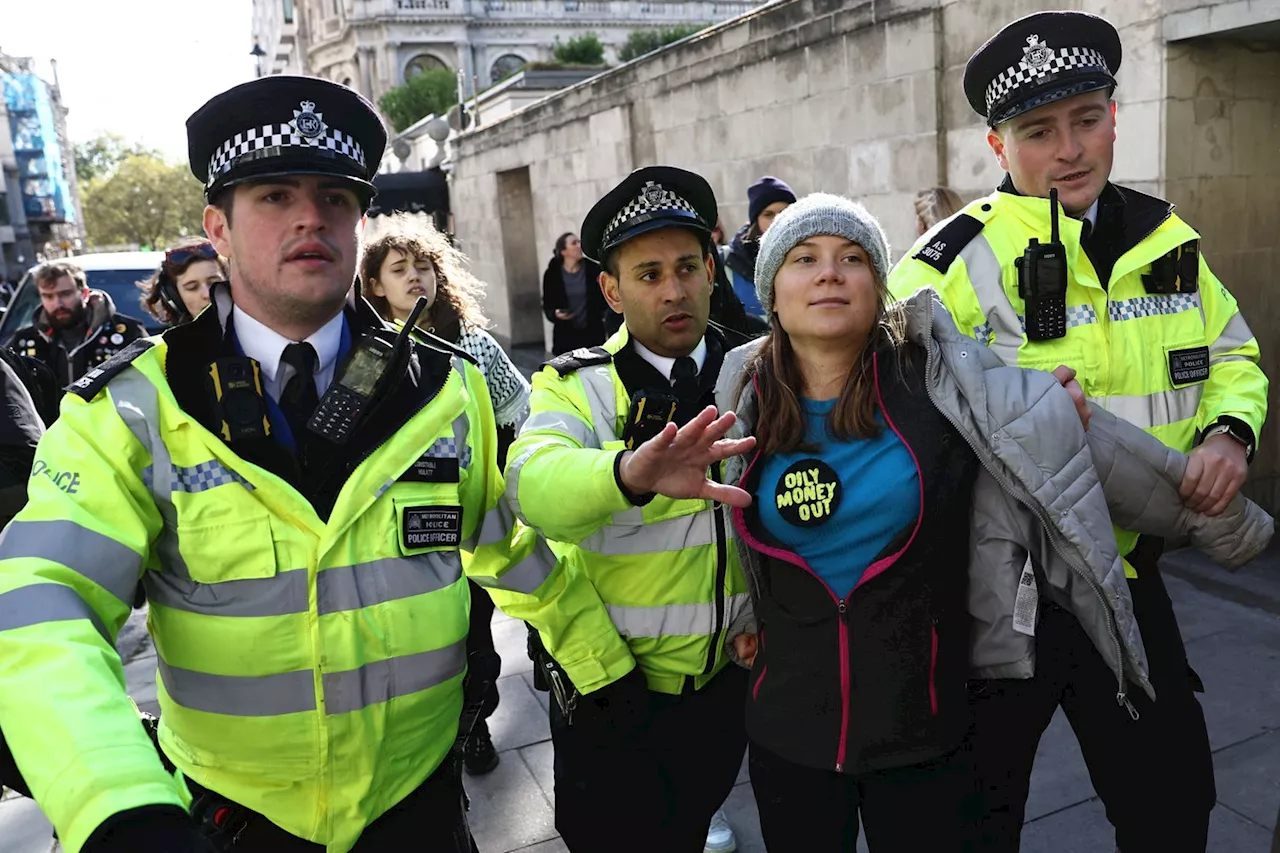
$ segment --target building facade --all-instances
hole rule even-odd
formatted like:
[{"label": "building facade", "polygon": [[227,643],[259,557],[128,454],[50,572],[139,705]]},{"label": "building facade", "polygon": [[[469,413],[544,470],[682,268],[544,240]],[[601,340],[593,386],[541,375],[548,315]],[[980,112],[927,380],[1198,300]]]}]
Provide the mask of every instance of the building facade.
[{"label": "building facade", "polygon": [[52,82],[36,73],[34,60],[0,54],[0,278],[17,279],[31,266],[47,258],[64,256],[80,250],[85,235],[75,170],[74,150],[66,129],[67,108],[63,105],[53,65]]},{"label": "building facade", "polygon": [[759,0],[463,0],[254,0],[254,38],[266,54],[263,58],[266,73],[307,73],[350,85],[376,102],[386,91],[428,68],[443,68],[465,74],[467,95],[472,94],[472,80],[480,91],[520,70],[526,63],[551,60],[557,44],[592,31],[605,44],[605,62],[616,63],[618,52],[632,31],[688,25],[711,25],[760,6]]}]

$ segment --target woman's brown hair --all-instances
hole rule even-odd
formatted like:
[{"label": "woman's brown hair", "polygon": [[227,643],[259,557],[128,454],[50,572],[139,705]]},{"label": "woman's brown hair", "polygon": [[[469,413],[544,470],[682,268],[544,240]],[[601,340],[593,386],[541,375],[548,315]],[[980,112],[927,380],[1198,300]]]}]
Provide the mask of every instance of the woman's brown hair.
[{"label": "woman's brown hair", "polygon": [[456,339],[461,326],[483,330],[488,324],[481,307],[485,286],[468,271],[466,257],[452,245],[446,235],[438,231],[426,217],[396,212],[378,224],[377,235],[365,243],[361,269],[361,293],[382,317],[390,320],[392,316],[388,300],[373,293],[373,282],[377,280],[384,262],[393,249],[416,260],[425,259],[430,261],[435,271],[437,294],[432,306],[418,322],[419,326],[436,331],[447,339]]},{"label": "woman's brown hair", "polygon": [[[167,248],[165,258],[156,272],[144,280],[137,283],[137,287],[144,292],[140,300],[143,309],[162,323],[171,324],[177,322],[179,318],[171,316],[171,312],[162,300],[161,287],[166,280],[176,286],[177,278],[184,274],[191,265],[199,261],[211,259],[193,256],[181,264],[173,264],[168,260],[167,253],[182,249],[190,249],[210,242],[206,237],[191,237],[180,240]],[[219,255],[215,260],[224,281],[229,277],[229,271],[227,259]]]},{"label": "woman's brown hair", "polygon": [[[788,334],[780,325],[776,312],[770,312],[771,331],[764,338],[745,375],[744,384],[756,380],[758,417],[753,431],[762,455],[816,450],[812,443],[806,441],[806,421],[799,394],[804,385],[803,376]],[[890,305],[890,296],[886,284],[876,279],[877,317],[857,362],[853,364],[836,403],[828,417],[827,430],[834,439],[841,441],[870,438],[879,434],[879,426],[875,420],[876,400],[873,354],[879,348],[891,349],[900,370],[905,360],[905,314],[898,305]]]}]

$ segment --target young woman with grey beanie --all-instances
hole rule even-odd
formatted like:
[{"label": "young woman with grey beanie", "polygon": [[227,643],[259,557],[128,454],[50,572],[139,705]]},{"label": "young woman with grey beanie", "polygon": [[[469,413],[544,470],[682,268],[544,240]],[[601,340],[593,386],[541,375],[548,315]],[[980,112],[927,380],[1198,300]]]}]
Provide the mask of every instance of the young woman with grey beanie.
[{"label": "young woman with grey beanie", "polygon": [[[860,204],[816,193],[783,210],[761,241],[754,280],[772,332],[726,356],[717,387],[717,407],[737,413],[734,435],[755,437],[755,450],[728,463],[723,481],[751,494],[751,505],[733,510],[737,547],[751,586],[752,613],[728,630],[736,654],[753,671],[747,707],[749,767],[766,846],[773,853],[854,851],[861,817],[870,851],[967,851],[982,823],[982,758],[965,745],[970,725],[969,680],[1033,677],[1037,589],[1052,593],[1057,618],[1079,620],[1087,649],[1100,653],[1117,677],[1117,725],[1127,719],[1128,693],[1151,690],[1111,524],[1138,522],[1165,536],[1184,518],[1172,450],[1103,411],[1091,412],[1067,368],[1058,375],[1006,367],[980,344],[961,335],[930,289],[892,307],[886,290],[890,251],[878,222]],[[1271,528],[1241,501],[1232,520],[1199,519],[1249,541],[1248,552],[1265,546]]]}]

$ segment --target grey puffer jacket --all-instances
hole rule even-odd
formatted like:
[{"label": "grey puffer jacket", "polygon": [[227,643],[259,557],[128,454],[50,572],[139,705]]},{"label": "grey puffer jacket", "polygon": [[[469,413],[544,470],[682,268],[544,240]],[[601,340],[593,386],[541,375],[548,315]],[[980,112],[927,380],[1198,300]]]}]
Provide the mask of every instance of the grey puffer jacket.
[{"label": "grey puffer jacket", "polygon": [[[1014,608],[1022,572],[1029,560],[1046,595],[1074,614],[1118,679],[1117,701],[1125,702],[1126,679],[1140,685],[1154,699],[1144,652],[1112,524],[1144,534],[1184,539],[1222,565],[1236,569],[1268,547],[1274,520],[1257,505],[1238,495],[1221,515],[1211,518],[1185,509],[1177,493],[1188,459],[1125,421],[1095,406],[1086,434],[1070,397],[1050,373],[1006,366],[981,344],[961,334],[932,289],[921,290],[904,303],[907,341],[925,351],[927,391],[935,407],[965,439],[983,467],[975,486],[973,532],[969,544],[969,611],[972,618],[971,676],[977,678],[1030,678],[1034,673],[1034,637],[1014,630]],[[739,420],[731,436],[750,435],[757,417],[755,393],[746,373],[759,341],[728,353],[719,377],[716,402],[721,411],[734,410]],[[736,544],[754,591],[759,588],[760,558],[739,537]],[[725,482],[739,483],[747,462],[741,456],[726,463]],[[728,636],[755,631],[749,612],[733,625]]]}]

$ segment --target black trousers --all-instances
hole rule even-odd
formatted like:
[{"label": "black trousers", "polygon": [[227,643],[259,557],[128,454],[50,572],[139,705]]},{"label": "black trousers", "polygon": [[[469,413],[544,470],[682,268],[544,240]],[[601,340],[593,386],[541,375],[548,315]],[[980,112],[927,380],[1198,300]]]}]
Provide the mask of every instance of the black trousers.
[{"label": "black trousers", "polygon": [[[492,619],[495,607],[490,595],[472,580],[468,579],[470,598],[470,621],[467,642],[468,657],[479,650],[497,655],[492,632]],[[486,691],[484,719],[489,717],[499,704],[499,696],[496,678]]]},{"label": "black trousers", "polygon": [[751,743],[748,761],[752,786],[757,803],[764,842],[769,853],[855,853],[860,812],[868,849],[874,853],[960,853],[965,850],[966,810],[973,807],[972,764],[967,746],[931,762],[860,775],[851,775],[797,765]]},{"label": "black trousers", "polygon": [[[581,701],[569,725],[552,700],[550,720],[555,753],[554,766],[557,828],[571,853],[702,853],[711,818],[732,789],[745,751],[744,705],[748,672],[731,664],[700,691],[677,696],[651,693],[647,720],[636,730],[618,731],[582,715],[596,710]],[[619,814],[630,816],[619,823]]]},{"label": "black trousers", "polygon": [[[364,830],[351,853],[379,853],[390,850],[429,853],[477,853],[467,822],[465,797],[461,781],[460,762],[450,758],[430,777],[400,802],[378,818]],[[325,850],[325,846],[308,842],[287,832],[260,815],[254,815],[232,848],[235,853],[317,853]],[[193,816],[199,821],[217,808],[217,794],[208,799],[208,790],[187,779],[193,798]]]},{"label": "black trousers", "polygon": [[974,717],[972,739],[979,782],[982,816],[976,828],[981,850],[1017,852],[1032,766],[1039,740],[1058,706],[1062,706],[1078,740],[1093,784],[1116,831],[1116,842],[1122,853],[1205,853],[1209,816],[1217,798],[1208,735],[1203,712],[1194,694],[1200,683],[1188,663],[1172,605],[1156,562],[1160,549],[1147,546],[1130,557],[1140,577],[1128,581],[1157,699],[1153,703],[1140,688],[1131,685],[1127,695],[1139,715],[1137,721],[1116,701],[1117,681],[1074,617],[1060,608],[1042,603],[1036,638],[1036,676],[1029,680],[993,680],[970,685]]}]

